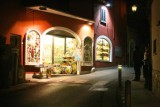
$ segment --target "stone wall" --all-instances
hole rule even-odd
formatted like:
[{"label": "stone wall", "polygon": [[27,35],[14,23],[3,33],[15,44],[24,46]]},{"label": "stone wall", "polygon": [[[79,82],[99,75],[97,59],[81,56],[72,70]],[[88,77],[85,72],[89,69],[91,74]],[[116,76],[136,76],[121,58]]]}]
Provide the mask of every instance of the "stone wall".
[{"label": "stone wall", "polygon": [[152,79],[153,77],[152,82],[153,85],[152,86],[153,88],[152,89],[154,93],[157,97],[160,97],[160,70],[152,70]]},{"label": "stone wall", "polygon": [[160,13],[159,9],[160,11],[159,3],[160,5],[160,0],[153,0],[151,8],[151,39],[152,47],[151,45],[152,53],[152,84],[153,94],[154,92],[156,96],[160,97],[160,46],[159,48],[160,42]]}]

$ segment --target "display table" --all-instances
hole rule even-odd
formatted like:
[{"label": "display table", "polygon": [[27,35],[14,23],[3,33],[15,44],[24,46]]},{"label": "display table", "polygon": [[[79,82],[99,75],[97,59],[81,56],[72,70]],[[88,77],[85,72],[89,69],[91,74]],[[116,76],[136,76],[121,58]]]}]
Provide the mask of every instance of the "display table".
[{"label": "display table", "polygon": [[50,73],[44,71],[47,71],[47,69],[50,69],[53,65],[48,64],[50,65],[38,64],[40,65],[36,65],[34,66],[40,68],[40,72],[39,75],[37,75],[34,73],[32,77],[35,78],[41,78],[39,79],[44,78],[43,74],[46,74],[46,78],[48,78],[50,74]]}]

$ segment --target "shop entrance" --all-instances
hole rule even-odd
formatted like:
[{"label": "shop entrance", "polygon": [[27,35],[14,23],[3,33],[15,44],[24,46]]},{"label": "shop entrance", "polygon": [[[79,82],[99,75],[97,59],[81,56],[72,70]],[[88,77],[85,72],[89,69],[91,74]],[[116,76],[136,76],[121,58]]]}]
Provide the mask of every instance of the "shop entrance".
[{"label": "shop entrance", "polygon": [[80,48],[80,41],[78,35],[69,29],[68,28],[60,27],[54,27],[46,30],[43,34],[41,40],[41,63],[43,63],[46,67],[46,69],[44,69],[44,72],[51,74],[77,74],[77,71],[80,70],[78,66],[80,66],[79,64],[77,67],[77,62],[75,59],[75,51],[79,46]]}]

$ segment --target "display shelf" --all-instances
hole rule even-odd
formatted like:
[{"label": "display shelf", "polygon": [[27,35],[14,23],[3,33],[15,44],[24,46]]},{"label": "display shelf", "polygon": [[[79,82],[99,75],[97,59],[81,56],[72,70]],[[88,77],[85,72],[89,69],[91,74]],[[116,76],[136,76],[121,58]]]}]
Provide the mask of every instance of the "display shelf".
[{"label": "display shelf", "polygon": [[103,39],[101,39],[97,42],[96,49],[96,58],[97,60],[108,61],[109,59],[109,49],[110,49],[109,45],[107,41]]},{"label": "display shelf", "polygon": [[62,70],[61,72],[64,74],[75,74],[76,73],[76,69],[75,65],[76,67],[75,63],[76,64],[74,60],[74,57],[66,56],[64,56],[63,59],[64,59],[61,64]]}]

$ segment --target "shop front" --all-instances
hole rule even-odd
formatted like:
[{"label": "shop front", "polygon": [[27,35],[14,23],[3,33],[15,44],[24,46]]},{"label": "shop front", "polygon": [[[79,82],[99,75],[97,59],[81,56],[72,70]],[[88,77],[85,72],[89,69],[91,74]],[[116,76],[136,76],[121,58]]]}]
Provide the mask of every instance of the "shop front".
[{"label": "shop front", "polygon": [[[17,50],[17,58],[15,58],[20,64],[24,69],[25,72],[43,73],[47,73],[51,75],[58,74],[80,74],[84,71],[91,71],[92,67],[98,68],[103,67],[107,67],[114,66],[125,61],[122,52],[126,51],[122,48],[125,42],[120,38],[119,40],[119,35],[122,36],[124,35],[118,32],[122,32],[121,29],[117,32],[114,28],[116,27],[116,21],[115,23],[109,13],[111,11],[105,7],[101,8],[101,6],[96,7],[93,14],[93,3],[89,3],[82,9],[86,11],[75,11],[78,10],[82,10],[78,7],[75,7],[74,3],[76,3],[80,6],[79,2],[75,2],[71,5],[66,5],[70,7],[70,13],[71,12],[76,13],[80,12],[79,16],[84,16],[85,18],[80,17],[60,10],[48,7],[42,3],[34,5],[32,3],[29,5],[22,5],[19,0],[15,1],[9,4],[8,5],[8,1],[4,2],[3,7],[0,11],[1,15],[1,27],[0,31],[2,35],[6,37],[6,43],[15,46],[14,48]],[[17,67],[15,67],[16,74],[12,78],[17,77],[18,73],[22,78],[23,71],[22,73],[17,70]],[[59,5],[63,4],[61,1]],[[125,28],[123,26],[119,28]],[[17,43],[19,45],[13,45]],[[69,9],[67,6],[66,10]],[[92,17],[94,13],[94,18]]]},{"label": "shop front", "polygon": [[[28,72],[37,71],[35,72],[40,71],[41,74],[47,74],[48,76],[60,74],[80,74],[84,71],[90,71],[93,66],[93,33],[93,25],[89,25],[87,20],[85,19],[78,19],[73,17],[69,17],[69,18],[62,15],[58,15],[48,14],[47,12],[43,12],[35,10],[35,8],[31,8],[31,10],[33,9],[35,17],[37,15],[46,15],[46,20],[50,26],[46,26],[48,25],[42,22],[44,22],[43,20],[36,24],[36,20],[38,22],[39,20],[39,16],[38,19],[34,18],[34,26],[43,26],[43,29],[39,29],[35,28],[32,27],[27,30],[26,33],[24,41],[24,66],[26,71]],[[51,18],[50,17],[54,18],[52,19],[57,19],[54,24],[49,23]],[[72,22],[74,23],[68,23],[69,22],[73,21]],[[64,23],[62,24],[59,23]],[[60,25],[58,26],[55,25]],[[67,19],[67,23],[66,22]]]},{"label": "shop front", "polygon": [[[14,4],[17,6],[9,7],[6,2],[5,6],[10,9],[4,9],[6,14],[3,15],[2,19],[2,23],[3,29],[0,30],[1,34],[7,38],[6,43],[10,45],[16,44],[14,48],[18,49],[17,56],[15,59],[18,63],[13,74],[13,78],[20,78],[20,81],[25,79],[21,79],[21,77],[26,78],[23,74],[27,73],[36,74],[42,73],[41,71],[46,74],[47,73],[51,75],[62,74],[71,74],[75,75],[80,74],[85,70],[90,71],[93,64],[93,57],[92,53],[93,47],[94,30],[93,25],[94,21],[89,19],[84,18],[53,9],[46,7],[46,10],[41,10],[40,6],[25,7],[18,4]],[[18,69],[18,65],[21,65],[24,69],[22,74]],[[6,18],[9,14],[13,18]],[[92,25],[89,25],[88,22],[92,22]],[[88,55],[89,57],[84,58],[85,55]],[[87,52],[89,54],[83,54]]]},{"label": "shop front", "polygon": [[76,33],[69,29],[64,27],[52,27],[48,29],[44,31],[44,32],[41,36],[40,33],[35,30],[29,30],[26,36],[25,45],[25,65],[35,65],[35,67],[39,67],[43,73],[47,73],[51,75],[54,74],[80,74],[81,69],[82,55],[81,50],[82,52],[81,45],[81,41],[79,37]]},{"label": "shop front", "polygon": [[81,53],[77,54],[77,56],[75,55],[77,52],[78,51],[77,48],[80,48],[81,41],[80,40],[77,34],[76,34],[72,31],[66,28],[60,27],[55,27],[53,28],[47,29],[42,36],[42,40],[41,44],[42,46],[41,51],[42,49],[41,63],[45,64],[46,65],[50,66],[48,70],[54,74],[77,74],[77,73],[79,70],[77,66],[77,62],[81,60]]}]

